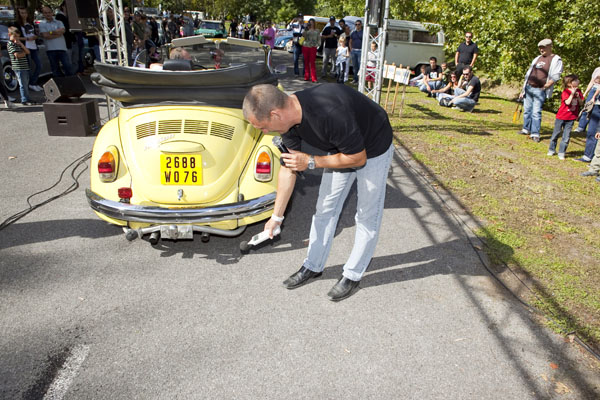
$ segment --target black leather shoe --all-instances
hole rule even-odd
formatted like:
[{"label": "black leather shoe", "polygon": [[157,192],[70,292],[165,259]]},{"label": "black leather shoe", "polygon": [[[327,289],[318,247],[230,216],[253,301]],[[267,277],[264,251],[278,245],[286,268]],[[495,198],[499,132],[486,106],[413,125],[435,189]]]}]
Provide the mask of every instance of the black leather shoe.
[{"label": "black leather shoe", "polygon": [[322,274],[322,272],[315,272],[306,268],[303,265],[297,272],[293,274],[283,282],[284,286],[288,289],[294,289],[299,287],[307,283],[309,279],[320,277]]},{"label": "black leather shoe", "polygon": [[331,301],[339,301],[344,299],[354,294],[359,285],[360,281],[354,281],[342,276],[329,292],[328,295]]}]

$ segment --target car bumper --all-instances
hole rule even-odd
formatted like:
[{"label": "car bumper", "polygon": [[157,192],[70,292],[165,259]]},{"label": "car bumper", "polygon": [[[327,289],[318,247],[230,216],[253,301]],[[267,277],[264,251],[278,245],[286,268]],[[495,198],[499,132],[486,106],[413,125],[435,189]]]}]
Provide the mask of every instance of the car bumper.
[{"label": "car bumper", "polygon": [[253,199],[236,203],[203,207],[175,208],[167,208],[152,206],[142,206],[118,202],[106,199],[86,188],[86,196],[92,209],[99,213],[115,219],[136,222],[159,224],[170,223],[198,223],[207,224],[257,215],[273,209],[276,192],[272,192],[266,195]]}]

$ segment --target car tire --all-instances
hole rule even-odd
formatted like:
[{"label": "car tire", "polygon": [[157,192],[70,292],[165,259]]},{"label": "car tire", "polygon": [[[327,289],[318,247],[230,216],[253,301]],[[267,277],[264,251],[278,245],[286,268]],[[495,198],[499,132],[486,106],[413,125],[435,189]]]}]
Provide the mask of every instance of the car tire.
[{"label": "car tire", "polygon": [[18,86],[18,82],[16,74],[14,71],[10,62],[3,63],[2,69],[3,79],[3,83],[8,92],[13,92],[17,90]]}]

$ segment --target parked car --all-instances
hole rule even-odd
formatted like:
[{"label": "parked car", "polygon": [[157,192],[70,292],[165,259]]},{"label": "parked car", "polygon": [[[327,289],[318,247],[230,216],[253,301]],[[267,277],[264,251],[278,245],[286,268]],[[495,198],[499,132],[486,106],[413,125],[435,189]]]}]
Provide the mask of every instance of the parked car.
[{"label": "parked car", "polygon": [[216,21],[202,20],[200,24],[199,28],[194,31],[196,35],[202,35],[208,38],[220,38],[227,37],[227,32],[224,25],[221,21]]},{"label": "parked car", "polygon": [[[6,47],[7,42],[9,41],[8,32],[8,23],[2,23],[0,26],[0,60],[2,67],[3,84],[9,92],[15,92],[18,88],[18,83],[16,75],[12,67]],[[40,73],[41,77],[52,74],[49,61],[46,55],[46,45],[43,43],[38,45],[40,60],[42,64],[42,69]]]},{"label": "parked car", "polygon": [[229,237],[240,235],[248,225],[270,217],[275,199],[279,166],[279,152],[271,142],[276,133],[264,133],[250,125],[243,117],[241,105],[248,88],[259,83],[278,84],[268,62],[270,50],[258,42],[232,38],[207,40],[203,35],[172,40],[172,46],[186,48],[193,60],[165,60],[161,71],[95,63],[96,72],[90,77],[105,93],[123,105],[117,118],[110,120],[99,132],[92,151],[91,187],[85,191],[89,204],[99,217],[108,222],[126,228],[126,238],[130,240],[149,234],[151,243],[156,243],[159,239],[193,239],[193,232],[200,232],[204,242],[213,234]]},{"label": "parked car", "polygon": [[276,34],[274,46],[277,49],[287,49],[287,45],[292,42],[293,34],[292,36],[292,31],[287,29],[282,29],[284,30],[278,30]]}]

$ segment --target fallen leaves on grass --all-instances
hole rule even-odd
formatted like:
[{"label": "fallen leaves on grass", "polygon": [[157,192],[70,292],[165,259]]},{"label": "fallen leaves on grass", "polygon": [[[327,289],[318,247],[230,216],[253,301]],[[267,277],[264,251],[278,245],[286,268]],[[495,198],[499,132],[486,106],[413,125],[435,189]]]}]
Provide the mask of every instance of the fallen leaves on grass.
[{"label": "fallen leaves on grass", "polygon": [[551,363],[549,364],[552,369],[558,369],[558,365],[555,363]]},{"label": "fallen leaves on grass", "polygon": [[543,237],[548,240],[551,240],[555,238],[555,236],[549,233],[545,234],[544,233]]},{"label": "fallen leaves on grass", "polygon": [[554,387],[555,392],[559,394],[563,394],[570,393],[570,389],[564,384],[560,382],[556,382],[555,385],[555,389]]}]

